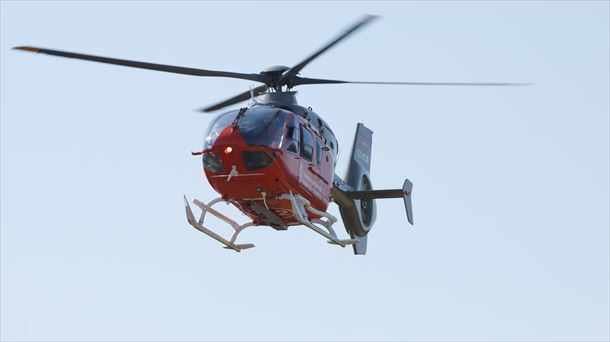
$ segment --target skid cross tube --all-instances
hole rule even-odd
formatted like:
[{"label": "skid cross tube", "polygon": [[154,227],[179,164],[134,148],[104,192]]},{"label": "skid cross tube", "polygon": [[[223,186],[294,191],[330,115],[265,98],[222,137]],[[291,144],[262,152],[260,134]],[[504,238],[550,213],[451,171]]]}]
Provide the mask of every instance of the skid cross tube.
[{"label": "skid cross tube", "polygon": [[[241,225],[211,207],[214,205],[224,201],[222,198],[215,199],[206,204],[196,199],[192,202],[202,210],[199,220],[196,220],[191,208],[185,195],[184,197],[184,202],[188,223],[201,232],[211,237],[226,246],[224,248],[235,250],[237,253],[244,249],[255,247],[255,245],[250,243],[246,244],[235,244],[237,237],[244,229],[255,225],[252,221]],[[234,232],[230,240],[228,240],[217,234],[204,226],[204,221],[207,211],[221,220],[229,224],[234,230]]]}]

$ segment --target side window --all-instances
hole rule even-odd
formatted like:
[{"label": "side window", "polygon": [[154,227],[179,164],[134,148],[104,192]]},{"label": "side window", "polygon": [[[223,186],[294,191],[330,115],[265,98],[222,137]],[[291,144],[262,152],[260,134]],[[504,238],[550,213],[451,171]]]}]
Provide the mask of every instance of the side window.
[{"label": "side window", "polygon": [[306,128],[301,125],[301,130],[300,128],[301,134],[300,148],[301,150],[300,155],[304,158],[310,161],[312,160],[313,154],[313,137],[311,132]]},{"label": "side window", "polygon": [[299,151],[298,144],[299,146],[299,134],[298,125],[293,119],[289,121],[289,125],[287,129],[287,132],[285,140],[286,142],[286,146],[287,146],[286,150],[293,153],[298,153]]},{"label": "side window", "polygon": [[316,144],[316,160],[317,164],[320,164],[322,159],[322,150],[320,141],[317,138],[315,142]]}]

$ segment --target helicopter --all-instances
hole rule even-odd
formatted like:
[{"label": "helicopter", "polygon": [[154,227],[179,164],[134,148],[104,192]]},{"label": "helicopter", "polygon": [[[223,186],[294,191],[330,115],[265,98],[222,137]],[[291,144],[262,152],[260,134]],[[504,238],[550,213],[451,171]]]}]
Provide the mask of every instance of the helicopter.
[{"label": "helicopter", "polygon": [[[254,247],[253,243],[237,243],[237,236],[248,227],[267,226],[277,230],[285,230],[293,226],[304,226],[326,238],[328,243],[343,247],[351,245],[355,255],[366,255],[368,235],[376,220],[377,199],[396,198],[403,200],[408,222],[413,225],[412,193],[413,183],[407,178],[400,189],[373,190],[370,172],[373,131],[361,123],[357,123],[354,141],[352,145],[346,176],[342,178],[335,173],[339,144],[330,126],[313,109],[298,104],[294,87],[303,85],[338,84],[463,86],[499,86],[522,85],[517,83],[462,83],[349,81],[303,77],[299,74],[307,65],[331,48],[379,17],[367,14],[349,26],[333,39],[297,64],[291,67],[280,65],[270,67],[258,73],[244,73],[191,68],[111,58],[28,46],[19,46],[12,49],[57,56],[194,76],[234,78],[257,82],[261,85],[200,110],[207,114],[250,99],[248,106],[221,113],[212,120],[206,131],[202,150],[191,154],[201,156],[206,178],[219,197],[207,202],[195,199],[191,202],[202,211],[197,219],[185,195],[184,204],[188,223],[201,232],[221,243],[223,247],[237,252]],[[234,229],[230,238],[224,238],[204,223],[208,213],[225,222]],[[231,204],[248,217],[250,222],[239,224],[213,207],[220,203]],[[337,204],[348,238],[340,238],[332,227],[339,220],[327,211],[331,201]]]}]

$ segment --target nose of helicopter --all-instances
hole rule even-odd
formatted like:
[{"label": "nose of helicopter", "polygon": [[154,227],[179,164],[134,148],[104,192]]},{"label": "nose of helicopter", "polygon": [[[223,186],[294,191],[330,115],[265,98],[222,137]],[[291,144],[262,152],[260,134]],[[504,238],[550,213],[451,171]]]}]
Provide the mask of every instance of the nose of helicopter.
[{"label": "nose of helicopter", "polygon": [[257,146],[248,144],[238,130],[228,126],[218,137],[211,148],[206,151],[203,156],[203,161],[206,177],[214,189],[225,198],[241,199],[246,198],[259,198],[262,191],[269,194],[273,191],[277,176],[273,163],[279,153],[275,148],[268,146]]},{"label": "nose of helicopter", "polygon": [[280,109],[262,106],[254,107],[231,112],[220,116],[210,124],[206,138],[206,149],[203,155],[203,162],[206,177],[212,186],[218,192],[225,198],[253,198],[260,197],[260,192],[271,193],[282,174],[281,169],[281,163],[274,162],[282,160],[281,144],[286,126],[288,112]]},{"label": "nose of helicopter", "polygon": [[241,136],[238,129],[231,127],[225,128],[212,146],[211,150],[217,157],[222,165],[223,173],[230,172],[234,167],[238,171],[243,171],[241,156],[242,152],[247,148],[247,144]]},{"label": "nose of helicopter", "polygon": [[276,157],[277,149],[270,146],[263,146],[251,145],[246,142],[239,130],[233,127],[227,127],[216,140],[213,145],[204,155],[204,166],[206,170],[216,174],[227,175],[230,173],[246,174],[258,171],[270,165]]}]

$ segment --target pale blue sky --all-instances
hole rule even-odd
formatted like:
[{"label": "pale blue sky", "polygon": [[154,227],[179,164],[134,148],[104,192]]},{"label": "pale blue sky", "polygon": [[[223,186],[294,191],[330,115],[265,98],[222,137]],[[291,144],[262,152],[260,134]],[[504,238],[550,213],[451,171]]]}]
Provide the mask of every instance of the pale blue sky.
[{"label": "pale blue sky", "polygon": [[[609,340],[609,2],[254,2],[1,2],[1,339],[6,340],[210,339],[557,340]],[[300,87],[299,101],[320,113],[336,132],[342,152],[337,173],[343,174],[356,122],[363,121],[374,131],[372,178],[375,188],[399,187],[406,176],[414,182],[415,227],[408,227],[401,200],[380,201],[366,256],[357,257],[301,227],[280,233],[268,228],[246,231],[240,239],[258,246],[241,254],[228,251],[186,224],[181,194],[207,201],[216,195],[202,175],[201,161],[189,152],[201,148],[203,130],[212,118],[192,111],[248,89],[250,81],[191,77],[18,52],[12,46],[30,45],[130,59],[211,69],[257,72],[273,64],[294,65],[362,14],[377,14],[383,17],[303,69],[303,76],[353,80],[418,81],[495,81],[534,82],[535,86],[507,88],[407,87],[339,85]]]}]

